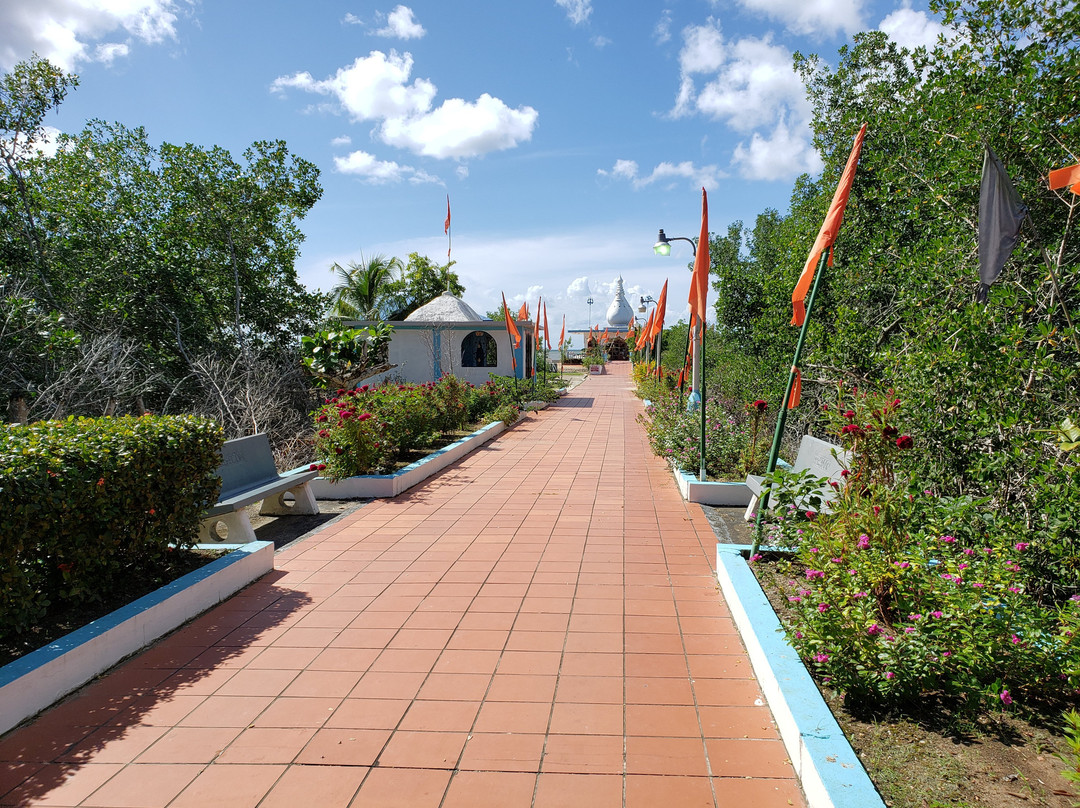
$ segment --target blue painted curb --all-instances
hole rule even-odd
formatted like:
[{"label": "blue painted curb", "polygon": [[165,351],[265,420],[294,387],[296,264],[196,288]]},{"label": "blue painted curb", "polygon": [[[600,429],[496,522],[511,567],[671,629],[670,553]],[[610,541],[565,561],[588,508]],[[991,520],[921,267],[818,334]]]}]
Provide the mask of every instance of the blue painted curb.
[{"label": "blue painted curb", "polygon": [[744,545],[717,544],[717,570],[718,580],[747,649],[755,672],[803,788],[809,808],[884,808],[884,803],[796,652],[787,641],[780,621],[749,567],[746,557],[751,549]]}]

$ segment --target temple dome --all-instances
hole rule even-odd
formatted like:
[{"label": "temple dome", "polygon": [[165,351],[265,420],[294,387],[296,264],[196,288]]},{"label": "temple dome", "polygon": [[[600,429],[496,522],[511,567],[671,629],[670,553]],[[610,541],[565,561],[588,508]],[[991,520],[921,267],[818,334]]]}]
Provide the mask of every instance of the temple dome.
[{"label": "temple dome", "polygon": [[625,297],[623,285],[623,280],[620,276],[617,280],[617,287],[614,299],[607,311],[606,317],[609,325],[621,330],[627,328],[634,319],[634,312],[632,307]]},{"label": "temple dome", "polygon": [[425,322],[477,322],[486,320],[467,304],[449,291],[445,291],[440,295],[417,309],[406,317],[404,321]]}]

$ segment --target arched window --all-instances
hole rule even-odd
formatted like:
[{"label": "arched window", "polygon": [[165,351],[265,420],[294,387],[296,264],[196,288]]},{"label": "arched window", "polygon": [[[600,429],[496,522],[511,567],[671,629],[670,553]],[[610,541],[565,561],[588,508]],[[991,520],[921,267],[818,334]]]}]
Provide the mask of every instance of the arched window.
[{"label": "arched window", "polygon": [[469,334],[462,340],[461,367],[497,367],[498,363],[496,340],[489,334],[480,330]]}]

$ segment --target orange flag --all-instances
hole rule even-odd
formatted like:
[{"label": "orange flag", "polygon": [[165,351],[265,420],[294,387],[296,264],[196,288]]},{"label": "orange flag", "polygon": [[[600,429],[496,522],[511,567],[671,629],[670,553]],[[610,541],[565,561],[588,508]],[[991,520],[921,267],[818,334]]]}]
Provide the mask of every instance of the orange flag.
[{"label": "orange flag", "polygon": [[801,402],[801,372],[798,367],[793,368],[795,376],[794,382],[789,400],[787,405],[788,409],[792,409],[798,407]]},{"label": "orange flag", "polygon": [[564,313],[562,324],[562,330],[560,336],[559,345],[561,349],[565,341],[565,331],[566,317]]},{"label": "orange flag", "polygon": [[823,252],[828,249],[828,265],[832,266],[832,246],[836,238],[842,222],[866,130],[865,122],[856,137],[846,165],[836,190],[831,204],[792,295],[793,313],[791,324],[801,326],[805,319],[805,299],[809,291],[817,265]]},{"label": "orange flag", "polygon": [[689,301],[691,313],[696,315],[701,323],[706,323],[708,280],[710,264],[710,255],[708,233],[708,208],[706,191],[702,187],[702,214],[699,238],[697,243],[695,259],[689,294]]},{"label": "orange flag", "polygon": [[527,302],[524,302],[519,310],[517,317],[518,322],[519,321],[529,320],[529,314],[527,304]]},{"label": "orange flag", "polygon": [[1072,193],[1080,195],[1080,164],[1077,164],[1049,172],[1048,183],[1049,189],[1055,190],[1069,185]]},{"label": "orange flag", "polygon": [[447,213],[444,225],[444,232],[448,237],[448,250],[447,255],[449,260],[451,250],[451,242],[449,237],[449,233],[451,224],[451,216],[449,196],[447,194]]},{"label": "orange flag", "polygon": [[649,337],[650,340],[661,334],[663,330],[666,311],[666,299],[668,286],[668,282],[666,279],[656,306],[656,316],[653,322],[652,330]]},{"label": "orange flag", "polygon": [[545,302],[543,311],[544,329],[545,343],[547,351],[551,349],[550,336],[548,324],[547,311]]},{"label": "orange flag", "polygon": [[504,294],[502,295],[505,324],[508,335],[513,341],[511,352],[512,366],[516,374],[516,355],[513,350],[520,347],[521,338],[520,334],[509,313],[506,303]]},{"label": "orange flag", "polygon": [[601,338],[601,344],[606,344],[609,339],[609,332],[606,327]]},{"label": "orange flag", "polygon": [[656,310],[654,308],[650,313],[643,328],[639,334],[635,349],[636,350],[641,350],[647,342],[648,335],[651,331]]},{"label": "orange flag", "polygon": [[[540,326],[540,319],[541,303],[542,299],[538,297],[537,312],[537,316],[534,322],[533,334],[534,350],[538,355],[541,347],[539,338]],[[536,364],[534,360],[530,369],[530,376],[535,376],[536,372]]]}]

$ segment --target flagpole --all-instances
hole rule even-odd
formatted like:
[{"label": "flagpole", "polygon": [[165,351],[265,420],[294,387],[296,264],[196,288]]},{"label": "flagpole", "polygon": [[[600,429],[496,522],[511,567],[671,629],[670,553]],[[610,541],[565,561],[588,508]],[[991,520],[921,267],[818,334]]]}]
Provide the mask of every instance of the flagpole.
[{"label": "flagpole", "polygon": [[[788,408],[796,378],[796,373],[809,329],[810,317],[818,288],[828,262],[829,250],[825,249],[821,253],[814,280],[806,306],[803,322],[800,332],[784,397],[780,403],[779,413],[766,471],[766,475],[772,474],[776,468],[781,443],[786,422]],[[751,555],[757,554],[760,545],[762,526],[762,516],[768,505],[770,490],[770,486],[765,486],[758,503]]]},{"label": "flagpole", "polygon": [[706,472],[706,387],[704,368],[704,354],[705,324],[703,321],[700,325],[701,330],[700,334],[699,373],[700,397],[700,426],[699,449],[700,458],[699,481],[705,483],[707,479]]}]

